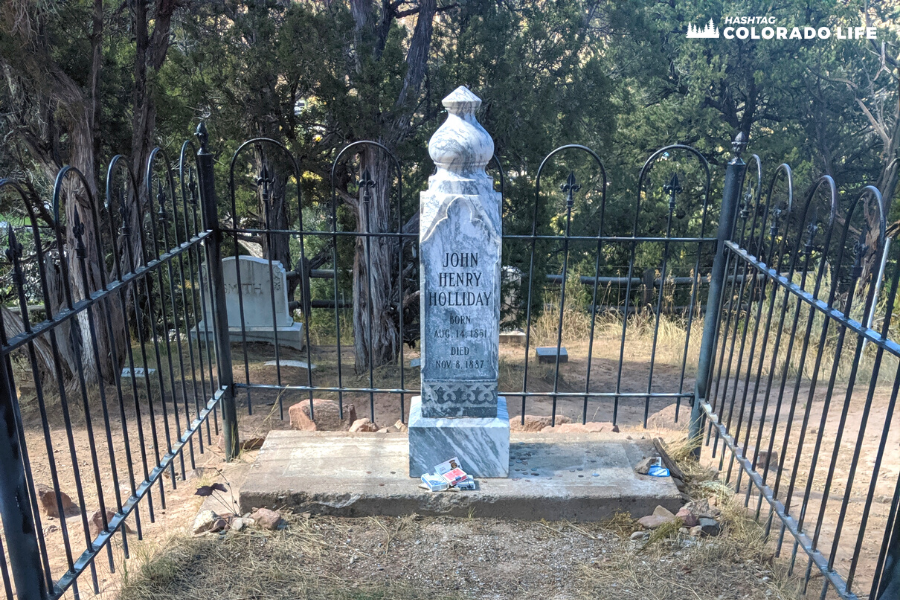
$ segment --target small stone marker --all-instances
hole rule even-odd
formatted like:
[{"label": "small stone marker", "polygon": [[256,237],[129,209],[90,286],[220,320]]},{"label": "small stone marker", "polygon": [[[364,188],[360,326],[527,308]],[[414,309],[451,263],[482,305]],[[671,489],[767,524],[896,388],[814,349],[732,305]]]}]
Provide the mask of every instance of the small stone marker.
[{"label": "small stone marker", "polygon": [[450,457],[458,456],[466,472],[476,477],[507,477],[509,465],[509,421],[505,399],[498,396],[501,231],[501,197],[484,169],[493,155],[493,141],[473,116],[482,101],[463,85],[442,101],[450,115],[430,140],[429,151],[438,171],[429,178],[429,189],[420,195],[421,327],[421,396],[412,399],[409,423],[410,477],[419,477]]},{"label": "small stone marker", "polygon": [[504,345],[525,346],[526,334],[518,329],[513,331],[505,331],[500,333],[499,338],[499,344]]},{"label": "small stone marker", "polygon": [[[540,347],[536,348],[536,353],[539,363],[547,363],[556,364],[557,348],[555,347]],[[565,347],[560,347],[559,352],[559,363],[566,363],[568,360],[568,355]]]},{"label": "small stone marker", "polygon": [[273,360],[265,362],[265,366],[273,366],[292,367],[315,370],[317,366],[314,364],[310,366],[307,362],[303,361],[293,360],[284,360],[278,361]]},{"label": "small stone marker", "polygon": [[[223,274],[229,332],[231,343],[240,343],[244,338],[248,342],[266,342],[275,344],[277,331],[277,344],[302,350],[304,346],[303,324],[294,322],[289,310],[287,292],[286,271],[279,261],[271,261],[271,279],[268,259],[246,256],[223,258]],[[213,342],[212,322],[207,319],[211,310],[209,294],[204,295],[204,318],[191,333],[192,338]],[[241,301],[243,305],[243,337],[241,326]],[[208,285],[209,279],[204,271],[203,282]],[[240,275],[240,288],[238,284],[238,267]],[[274,296],[274,319],[272,300]]]}]

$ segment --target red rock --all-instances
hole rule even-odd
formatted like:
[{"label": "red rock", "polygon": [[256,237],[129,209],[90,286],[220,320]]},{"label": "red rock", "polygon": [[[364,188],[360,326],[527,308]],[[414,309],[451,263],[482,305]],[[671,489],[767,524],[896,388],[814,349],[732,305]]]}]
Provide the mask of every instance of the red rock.
[{"label": "red rock", "polygon": [[[101,512],[98,508],[92,515],[89,522],[91,536],[95,538],[104,530]],[[127,533],[134,533],[134,530],[129,526],[127,522],[123,522],[120,529],[124,529]],[[115,515],[114,511],[107,509],[106,514],[107,523],[112,520]]]},{"label": "red rock", "polygon": [[264,508],[259,508],[250,517],[254,522],[257,525],[265,529],[272,530],[277,529],[282,522],[282,516],[279,512]]},{"label": "red rock", "polygon": [[378,425],[365,418],[355,420],[349,430],[351,432],[377,432],[379,428],[378,429]]},{"label": "red rock", "polygon": [[686,507],[682,507],[675,516],[680,519],[681,519],[685,527],[692,528],[699,525],[699,518],[692,513],[690,509]]},{"label": "red rock", "polygon": [[309,409],[307,401],[292,405],[289,409],[289,413],[290,425],[292,429],[304,431],[317,431],[317,425],[313,420],[309,418]]},{"label": "red rock", "polygon": [[313,413],[314,419],[310,417],[310,408],[308,399],[290,406],[289,412],[291,427],[298,430],[309,431],[347,431],[353,422],[358,420],[354,404],[344,404],[344,418],[340,419],[340,409],[338,401],[326,399],[313,399]]},{"label": "red rock", "polygon": [[[41,510],[44,515],[49,517],[60,518],[59,511],[59,507],[54,489],[39,483],[36,487]],[[62,507],[65,517],[73,516],[80,512],[79,508],[66,493],[60,492]]]},{"label": "red rock", "polygon": [[675,519],[673,517],[666,517],[654,515],[649,515],[637,520],[639,524],[648,529],[655,529]]}]

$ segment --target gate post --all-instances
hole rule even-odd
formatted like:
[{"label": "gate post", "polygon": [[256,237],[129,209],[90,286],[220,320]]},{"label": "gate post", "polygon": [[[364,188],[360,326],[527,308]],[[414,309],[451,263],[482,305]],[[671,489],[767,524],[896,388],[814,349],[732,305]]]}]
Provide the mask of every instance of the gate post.
[{"label": "gate post", "polygon": [[25,442],[19,438],[11,374],[11,364],[8,355],[0,359],[0,504],[0,514],[5,534],[10,569],[16,589],[16,596],[21,600],[44,600],[48,595],[42,568],[30,498],[25,476],[20,444]]},{"label": "gate post", "polygon": [[204,123],[200,122],[196,132],[200,145],[197,157],[200,198],[203,227],[211,233],[204,242],[211,303],[211,318],[216,334],[216,355],[219,386],[223,393],[221,400],[226,461],[230,461],[239,454],[239,441],[236,412],[231,350],[225,295],[221,250],[223,235],[219,223],[214,181],[214,167],[213,156],[208,149],[208,133]]},{"label": "gate post", "polygon": [[[725,252],[725,242],[732,238],[739,197],[746,163],[739,157],[748,144],[744,133],[740,131],[732,143],[732,148],[735,156],[727,165],[724,184],[722,205],[717,235],[717,245],[711,273],[709,291],[700,348],[689,431],[690,440],[698,440],[701,436],[703,417],[702,402],[706,401],[717,338],[719,316],[725,284],[726,257]],[[699,445],[694,451],[695,456],[699,456]]]}]

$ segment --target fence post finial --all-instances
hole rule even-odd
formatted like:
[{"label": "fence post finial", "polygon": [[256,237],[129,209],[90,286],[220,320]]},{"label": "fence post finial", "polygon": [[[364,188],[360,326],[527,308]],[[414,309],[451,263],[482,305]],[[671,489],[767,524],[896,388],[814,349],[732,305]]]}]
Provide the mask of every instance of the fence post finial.
[{"label": "fence post finial", "polygon": [[732,142],[732,150],[736,158],[740,158],[741,155],[747,147],[748,143],[747,137],[743,131],[740,131],[736,136]]},{"label": "fence post finial", "polygon": [[200,121],[197,127],[195,134],[200,144],[200,149],[199,153],[208,154],[208,132],[204,121]]}]

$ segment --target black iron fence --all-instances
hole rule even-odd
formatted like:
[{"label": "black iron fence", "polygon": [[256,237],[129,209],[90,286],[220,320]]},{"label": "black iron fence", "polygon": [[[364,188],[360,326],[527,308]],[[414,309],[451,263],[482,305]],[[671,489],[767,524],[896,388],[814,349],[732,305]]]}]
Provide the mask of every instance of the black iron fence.
[{"label": "black iron fence", "polygon": [[[898,387],[897,318],[894,311],[900,273],[895,256],[886,256],[885,205],[878,190],[869,185],[841,205],[833,179],[823,175],[800,199],[794,198],[791,167],[779,165],[764,190],[758,156],[752,157],[750,170],[738,154],[727,169],[723,210],[735,213],[735,223],[718,255],[713,278],[727,274],[732,278],[710,295],[710,312],[699,373],[695,415],[708,419],[704,440],[724,473],[774,538],[779,555],[788,536],[790,571],[794,570],[800,554],[805,554],[804,592],[813,577],[821,577],[821,597],[832,590],[843,598],[884,598],[898,597],[897,473],[883,468],[898,459],[894,410]],[[741,187],[749,180],[756,192],[741,199]]]},{"label": "black iron fence", "polygon": [[[160,150],[153,151],[140,190],[123,157],[113,158],[102,197],[75,169],[62,170],[49,205],[12,181],[0,181],[0,191],[16,194],[27,218],[7,228],[6,292],[0,303],[0,416],[7,425],[0,449],[0,508],[5,556],[0,572],[8,597],[38,598],[85,593],[80,575],[89,570],[93,592],[165,507],[166,491],[181,483],[219,433],[218,410],[222,410],[222,443],[228,461],[239,452],[238,407],[287,419],[286,405],[304,403],[311,418],[324,402],[335,402],[342,420],[364,405],[372,423],[406,422],[409,398],[419,392],[418,196],[403,191],[422,185],[387,148],[374,142],[351,143],[338,154],[321,186],[278,141],[260,138],[244,142],[227,163],[215,160],[201,124],[198,150],[188,141],[174,163]],[[498,158],[492,162],[504,201],[501,387],[515,420],[524,425],[527,414],[627,428],[690,420],[695,436],[701,431],[729,481],[763,512],[780,550],[786,532],[790,534],[792,564],[801,549],[808,557],[806,579],[819,571],[825,586],[850,599],[855,578],[883,595],[898,557],[896,472],[888,470],[896,443],[891,425],[898,384],[885,387],[883,371],[900,357],[891,336],[898,279],[891,259],[887,289],[878,289],[878,260],[885,245],[883,205],[872,187],[846,210],[838,208],[833,182],[826,178],[795,203],[789,166],[779,167],[764,195],[761,164],[749,171],[738,155],[726,168],[722,204],[709,201],[716,183],[706,158],[693,148],[674,144],[653,154],[632,181],[613,189],[599,156],[586,147],[569,144],[551,152],[532,174],[521,165],[505,174]],[[882,554],[866,559],[866,574],[859,571],[860,547],[876,540]],[[264,275],[254,280],[239,265],[249,255]],[[852,395],[857,379],[869,379],[864,400]],[[884,420],[880,436],[869,435],[875,420]]]},{"label": "black iron fence", "polygon": [[[58,597],[70,590],[79,597],[79,577],[88,570],[91,590],[99,592],[98,562],[105,552],[109,572],[115,572],[114,549],[127,559],[132,536],[138,540],[166,507],[166,487],[174,488],[213,441],[210,422],[218,435],[217,409],[228,392],[215,365],[222,357],[208,344],[192,343],[187,333],[197,322],[198,308],[215,289],[197,267],[201,262],[218,263],[214,229],[202,225],[210,220],[199,205],[194,155],[183,150],[178,188],[169,161],[159,148],[150,155],[143,189],[137,189],[125,158],[117,156],[110,162],[103,203],[78,169],[63,168],[56,180],[52,202],[46,204],[14,181],[0,179],[0,189],[18,200],[15,207],[27,213],[26,226],[5,228],[9,289],[0,320],[0,411],[5,424],[0,511],[6,548],[0,571],[7,597],[32,598]],[[201,167],[211,157],[202,150],[195,158]]]}]

